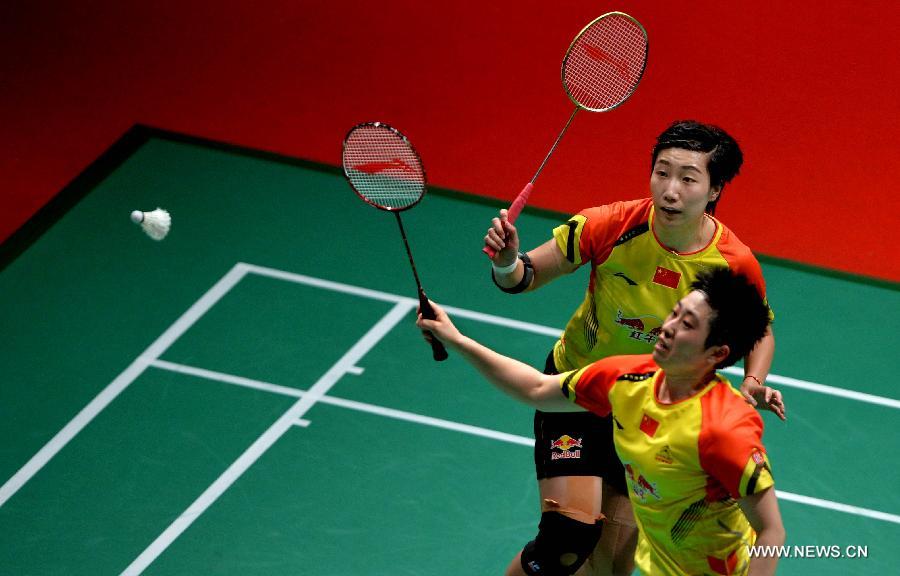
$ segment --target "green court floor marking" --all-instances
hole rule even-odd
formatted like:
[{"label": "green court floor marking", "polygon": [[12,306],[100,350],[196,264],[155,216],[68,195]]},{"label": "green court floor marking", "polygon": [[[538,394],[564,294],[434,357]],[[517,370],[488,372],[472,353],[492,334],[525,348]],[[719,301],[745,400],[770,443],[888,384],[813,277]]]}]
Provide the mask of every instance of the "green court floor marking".
[{"label": "green court floor marking", "polygon": [[372,346],[413,308],[414,304],[407,302],[399,302],[377,323],[287,411],[234,462],[191,505],[188,509],[163,531],[121,574],[130,576],[140,574],[162,553],[239,478],[313,406],[343,375],[353,372],[356,362],[366,354]]}]

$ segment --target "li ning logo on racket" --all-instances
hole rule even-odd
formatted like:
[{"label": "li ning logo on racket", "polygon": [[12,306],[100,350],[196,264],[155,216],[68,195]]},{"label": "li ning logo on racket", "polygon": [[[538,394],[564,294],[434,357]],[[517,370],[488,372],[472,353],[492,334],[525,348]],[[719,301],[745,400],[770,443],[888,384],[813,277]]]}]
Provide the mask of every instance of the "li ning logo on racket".
[{"label": "li ning logo on racket", "polygon": [[353,169],[367,174],[376,174],[385,172],[391,170],[400,170],[409,173],[416,173],[415,169],[403,160],[398,158],[395,158],[389,161],[364,163],[352,167]]},{"label": "li ning logo on racket", "polygon": [[630,70],[628,64],[625,60],[615,58],[607,52],[596,46],[589,44],[584,44],[583,48],[588,57],[598,62],[611,65],[622,78],[626,80],[630,79]]}]

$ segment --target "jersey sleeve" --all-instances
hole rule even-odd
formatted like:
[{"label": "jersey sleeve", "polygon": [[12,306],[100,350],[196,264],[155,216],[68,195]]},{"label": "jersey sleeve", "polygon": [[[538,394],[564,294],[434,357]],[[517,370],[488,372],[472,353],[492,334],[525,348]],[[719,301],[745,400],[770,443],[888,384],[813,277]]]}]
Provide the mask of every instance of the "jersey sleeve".
[{"label": "jersey sleeve", "polygon": [[717,247],[731,270],[738,274],[744,275],[756,287],[769,309],[770,322],[774,320],[774,312],[767,299],[765,282],[760,264],[750,249],[737,238],[732,231],[727,230]]},{"label": "jersey sleeve", "polygon": [[581,265],[592,260],[592,253],[598,245],[602,245],[606,239],[604,237],[609,230],[609,225],[612,219],[611,206],[601,206],[584,210],[570,217],[568,221],[553,230],[553,236],[561,252],[569,262]]},{"label": "jersey sleeve", "polygon": [[712,479],[707,488],[710,497],[717,499],[727,496],[738,499],[760,492],[775,485],[770,465],[762,440],[763,425],[761,417],[725,384],[719,394],[712,394],[723,398],[711,398],[704,406],[703,424],[699,440],[700,464]]},{"label": "jersey sleeve", "polygon": [[608,416],[613,410],[613,402],[610,398],[613,388],[623,375],[639,373],[648,373],[656,370],[656,366],[652,362],[649,355],[632,355],[630,356],[612,356],[598,360],[581,369],[562,373],[559,381],[563,394],[572,402],[600,416]]},{"label": "jersey sleeve", "polygon": [[646,217],[651,203],[648,199],[638,201],[624,201],[586,209],[573,216],[567,222],[553,229],[553,236],[562,254],[571,262],[580,265],[593,261],[598,262],[606,258],[623,232],[634,222]]},{"label": "jersey sleeve", "polygon": [[609,399],[609,394],[616,381],[619,372],[604,362],[604,359],[577,370],[561,373],[559,381],[563,394],[572,402],[590,411],[602,416],[610,414],[612,410]]}]

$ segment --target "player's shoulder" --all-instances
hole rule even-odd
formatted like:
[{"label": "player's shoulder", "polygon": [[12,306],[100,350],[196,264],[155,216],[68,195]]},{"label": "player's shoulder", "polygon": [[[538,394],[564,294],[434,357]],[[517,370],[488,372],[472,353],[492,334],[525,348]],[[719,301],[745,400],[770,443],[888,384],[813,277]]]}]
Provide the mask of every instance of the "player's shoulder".
[{"label": "player's shoulder", "polygon": [[703,409],[704,427],[710,432],[727,435],[748,426],[752,428],[762,428],[762,420],[759,414],[727,380],[719,376],[717,383],[700,399]]},{"label": "player's shoulder", "polygon": [[716,221],[722,230],[716,243],[720,250],[724,248],[730,252],[736,254],[748,255],[753,258],[752,252],[748,245],[741,240],[736,233],[720,220],[716,219]]},{"label": "player's shoulder", "polygon": [[757,259],[748,245],[743,242],[733,231],[720,221],[718,223],[722,230],[716,243],[716,248],[728,264],[730,268],[739,273],[749,273],[753,275],[761,274],[761,268]]},{"label": "player's shoulder", "polygon": [[588,368],[594,371],[606,373],[616,380],[640,380],[645,379],[660,369],[653,360],[651,354],[639,354],[637,355],[627,355],[611,356],[596,361]]},{"label": "player's shoulder", "polygon": [[637,217],[649,217],[650,210],[652,206],[652,199],[648,198],[643,198],[636,200],[625,200],[588,208],[582,210],[577,214],[586,218],[602,219],[615,218],[627,219]]}]

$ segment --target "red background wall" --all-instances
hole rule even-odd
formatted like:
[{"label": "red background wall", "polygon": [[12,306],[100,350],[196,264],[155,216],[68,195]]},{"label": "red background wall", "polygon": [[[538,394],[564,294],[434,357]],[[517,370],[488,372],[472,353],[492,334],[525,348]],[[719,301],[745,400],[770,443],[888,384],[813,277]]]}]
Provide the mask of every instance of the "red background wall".
[{"label": "red background wall", "polygon": [[565,212],[600,203],[647,195],[648,152],[655,135],[673,119],[690,117],[720,124],[739,138],[747,156],[743,174],[727,187],[718,213],[756,252],[899,282],[900,260],[893,251],[900,203],[892,186],[898,162],[898,69],[900,9],[895,1],[722,2],[711,0],[656,2],[515,1],[429,3],[407,0],[389,2],[188,0],[137,3],[106,0],[7,0],[0,11],[0,239],[16,229],[132,125],[138,123],[337,165],[341,140],[348,127],[363,120],[385,120],[406,132],[422,154],[432,185],[510,200],[530,178],[573,108],[559,84],[559,63],[573,35],[595,16],[616,8],[630,13],[644,23],[651,41],[649,65],[637,93],[622,107],[607,114],[580,114],[538,182],[532,204]]}]

